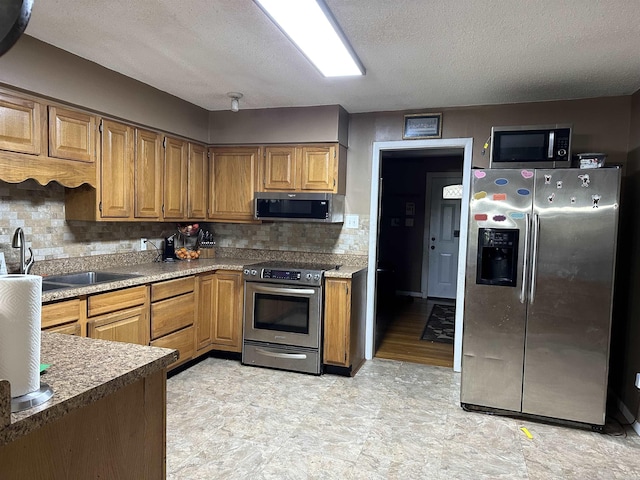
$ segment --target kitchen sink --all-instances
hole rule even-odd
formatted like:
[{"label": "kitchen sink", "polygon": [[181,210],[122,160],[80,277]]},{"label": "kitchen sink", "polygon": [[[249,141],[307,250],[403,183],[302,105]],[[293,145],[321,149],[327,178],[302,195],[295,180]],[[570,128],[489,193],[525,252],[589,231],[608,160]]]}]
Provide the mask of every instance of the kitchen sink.
[{"label": "kitchen sink", "polygon": [[76,288],[84,286],[130,279],[141,276],[136,274],[125,274],[95,271],[83,272],[49,276],[43,277],[42,288],[43,292],[57,289],[68,288]]}]

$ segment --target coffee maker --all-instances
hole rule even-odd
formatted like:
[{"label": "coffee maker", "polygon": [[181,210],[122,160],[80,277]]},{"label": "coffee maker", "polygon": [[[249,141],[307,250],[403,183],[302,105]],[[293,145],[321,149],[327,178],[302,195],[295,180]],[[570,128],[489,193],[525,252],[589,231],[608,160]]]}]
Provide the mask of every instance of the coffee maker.
[{"label": "coffee maker", "polygon": [[176,259],[175,252],[175,234],[169,236],[164,238],[164,243],[162,257],[163,262],[171,262]]}]

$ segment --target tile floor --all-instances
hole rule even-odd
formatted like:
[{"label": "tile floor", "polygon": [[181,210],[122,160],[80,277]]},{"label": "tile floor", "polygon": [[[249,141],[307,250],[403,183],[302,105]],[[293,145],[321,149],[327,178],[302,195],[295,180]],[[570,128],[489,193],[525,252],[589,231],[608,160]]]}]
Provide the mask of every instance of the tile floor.
[{"label": "tile floor", "polygon": [[[238,361],[208,358],[169,379],[167,389],[167,478],[176,480],[221,479],[490,479],[501,478],[534,479],[640,479],[640,437],[631,431],[627,437],[617,437],[580,430],[476,413],[463,412],[458,402],[460,376],[449,369],[381,359],[368,361],[354,379],[325,374],[319,377],[240,365]],[[534,438],[529,440],[520,429],[526,426]]]}]

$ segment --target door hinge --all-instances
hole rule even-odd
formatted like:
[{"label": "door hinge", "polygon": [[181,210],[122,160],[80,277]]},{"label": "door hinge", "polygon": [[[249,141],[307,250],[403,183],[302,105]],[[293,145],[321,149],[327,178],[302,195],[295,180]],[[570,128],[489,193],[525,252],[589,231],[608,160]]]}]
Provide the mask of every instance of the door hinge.
[{"label": "door hinge", "polygon": [[163,148],[166,148],[166,136],[163,140],[163,145],[162,143]]},{"label": "door hinge", "polygon": [[348,296],[349,292],[349,287],[348,286],[344,287],[346,288],[346,293]]},{"label": "door hinge", "polygon": [[165,209],[164,203],[161,207],[161,210],[164,217]]},{"label": "door hinge", "polygon": [[336,180],[334,177],[333,182],[333,186],[335,189],[336,184]]},{"label": "door hinge", "polygon": [[347,360],[347,353],[345,350],[344,355],[344,363],[346,366]]},{"label": "door hinge", "polygon": [[103,122],[101,119],[99,126],[99,132],[102,133],[103,131]]},{"label": "door hinge", "polygon": [[99,211],[102,212],[102,202],[99,202]]}]

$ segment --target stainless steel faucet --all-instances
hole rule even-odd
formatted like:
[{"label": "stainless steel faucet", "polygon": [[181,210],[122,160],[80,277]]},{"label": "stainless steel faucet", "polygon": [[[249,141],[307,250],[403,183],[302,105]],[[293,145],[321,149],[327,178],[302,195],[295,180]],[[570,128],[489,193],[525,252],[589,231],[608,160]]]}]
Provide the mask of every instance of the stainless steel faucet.
[{"label": "stainless steel faucet", "polygon": [[30,257],[28,261],[26,261],[25,254],[25,241],[24,232],[22,228],[18,227],[14,233],[12,244],[12,248],[20,248],[20,274],[28,274],[30,270],[34,263],[33,253],[31,248],[29,248]]}]

